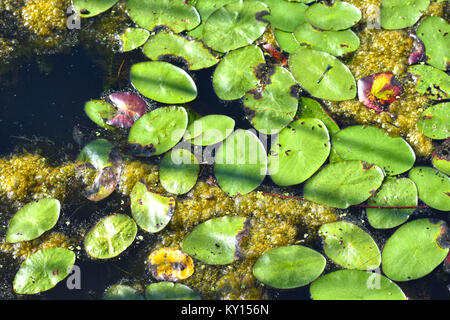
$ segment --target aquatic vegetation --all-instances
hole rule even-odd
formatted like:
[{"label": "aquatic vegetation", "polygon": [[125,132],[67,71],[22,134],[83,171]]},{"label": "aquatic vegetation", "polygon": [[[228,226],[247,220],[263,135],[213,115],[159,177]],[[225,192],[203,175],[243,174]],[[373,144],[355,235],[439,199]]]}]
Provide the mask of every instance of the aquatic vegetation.
[{"label": "aquatic vegetation", "polygon": [[384,112],[386,107],[398,99],[402,93],[402,89],[401,85],[392,73],[381,73],[362,78],[358,80],[358,93],[359,101],[363,103],[367,108],[373,109],[377,112]]},{"label": "aquatic vegetation", "polygon": [[185,140],[189,140],[190,143],[194,145],[206,146],[215,144],[220,142],[227,138],[233,131],[235,126],[235,122],[233,118],[223,115],[218,114],[216,115],[208,115],[197,119],[193,121],[189,124],[185,134],[183,138]]},{"label": "aquatic vegetation", "polygon": [[418,37],[424,44],[428,64],[442,70],[446,70],[449,65],[448,34],[450,31],[450,25],[443,18],[433,16],[432,17],[428,17],[421,22],[417,29],[416,33]]},{"label": "aquatic vegetation", "polygon": [[194,272],[194,263],[191,257],[183,252],[182,251],[170,248],[162,248],[152,252],[149,256],[148,261],[148,267],[151,274],[155,280],[176,282],[177,281],[189,278]]},{"label": "aquatic vegetation", "polygon": [[449,194],[450,186],[450,177],[442,173],[435,169],[428,167],[415,167],[409,171],[409,177],[417,186],[419,197],[424,203],[435,209],[443,211],[450,211],[450,198]]},{"label": "aquatic vegetation", "polygon": [[113,285],[109,287],[105,290],[104,297],[102,297],[106,300],[144,300],[144,296],[136,289],[130,286],[121,284],[116,284],[118,285]]},{"label": "aquatic vegetation", "polygon": [[292,53],[301,47],[297,40],[294,34],[290,32],[286,32],[281,30],[276,29],[273,31],[277,43],[282,50],[288,53]]},{"label": "aquatic vegetation", "polygon": [[448,175],[450,175],[450,155],[449,151],[450,147],[449,144],[450,144],[450,140],[447,138],[440,146],[436,148],[435,152],[433,154],[431,161],[433,166],[440,171]]},{"label": "aquatic vegetation", "polygon": [[361,12],[358,8],[347,2],[341,1],[335,1],[331,6],[324,3],[316,3],[312,5],[306,10],[305,15],[306,20],[314,26],[323,30],[335,30],[333,31],[348,29],[358,23],[362,16]]},{"label": "aquatic vegetation", "polygon": [[422,114],[418,122],[418,126],[419,130],[423,132],[427,137],[434,139],[447,139],[450,135],[450,103],[448,102],[434,105],[426,109]]},{"label": "aquatic vegetation", "polygon": [[[270,14],[264,17],[264,19],[270,22],[271,26],[279,30],[289,32],[293,32],[298,26],[306,21],[305,12],[309,7],[303,3],[272,0],[262,0],[261,2],[265,3],[270,9]],[[285,13],[289,12],[289,14]]]},{"label": "aquatic vegetation", "polygon": [[147,105],[145,101],[135,93],[127,92],[119,92],[113,93],[106,98],[111,101],[112,105],[116,107],[117,111],[115,115],[111,118],[106,121],[106,124],[115,127],[125,128],[129,128],[141,117],[147,112]]},{"label": "aquatic vegetation", "polygon": [[418,77],[417,78],[416,91],[434,100],[440,100],[447,99],[450,94],[450,77],[444,72],[440,70],[430,66],[424,65],[414,65],[408,68],[408,72]]},{"label": "aquatic vegetation", "polygon": [[85,112],[88,117],[95,123],[101,127],[108,129],[115,129],[111,126],[105,122],[113,118],[115,111],[113,106],[109,103],[103,100],[91,100],[85,103]]},{"label": "aquatic vegetation", "polygon": [[419,19],[422,15],[424,11],[426,11],[430,3],[430,0],[416,0],[412,1],[400,0],[383,0],[381,6],[381,26],[385,29],[402,29],[414,25]]},{"label": "aquatic vegetation", "polygon": [[194,291],[190,288],[185,285],[179,283],[175,283],[163,281],[157,283],[153,283],[147,286],[145,290],[145,296],[147,300],[200,300],[200,296]]},{"label": "aquatic vegetation", "polygon": [[189,151],[185,149],[177,149],[172,150],[165,154],[160,164],[160,174],[159,174],[161,185],[169,192],[175,194],[184,194],[190,191],[196,183],[200,171],[200,167],[197,158]]},{"label": "aquatic vegetation", "polygon": [[321,120],[325,124],[328,131],[331,135],[334,134],[340,130],[339,126],[333,118],[329,114],[319,102],[313,99],[305,97],[299,97],[299,104],[298,110],[296,118],[313,118]]},{"label": "aquatic vegetation", "polygon": [[123,33],[119,35],[119,38],[121,42],[121,50],[122,52],[126,52],[131,51],[145,44],[150,35],[150,33],[148,30],[140,28],[127,28]]},{"label": "aquatic vegetation", "polygon": [[115,5],[119,0],[72,0],[73,5],[82,18],[88,18],[97,15],[106,11]]}]

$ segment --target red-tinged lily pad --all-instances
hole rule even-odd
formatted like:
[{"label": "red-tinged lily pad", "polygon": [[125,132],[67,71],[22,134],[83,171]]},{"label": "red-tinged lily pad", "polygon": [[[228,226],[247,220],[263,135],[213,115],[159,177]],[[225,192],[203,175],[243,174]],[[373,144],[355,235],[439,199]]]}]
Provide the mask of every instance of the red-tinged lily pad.
[{"label": "red-tinged lily pad", "polygon": [[118,92],[118,93],[109,94],[108,98],[117,109],[117,114],[106,122],[109,125],[114,127],[129,128],[134,124],[134,122],[147,112],[147,105],[145,101],[140,97],[136,94],[129,92]]},{"label": "red-tinged lily pad", "polygon": [[148,259],[149,270],[153,277],[157,280],[174,282],[179,280],[183,280],[191,276],[194,272],[194,266],[193,259],[188,255],[180,250],[169,248],[162,248],[152,252]]},{"label": "red-tinged lily pad", "polygon": [[392,73],[379,73],[363,78],[358,81],[358,93],[359,101],[363,103],[368,109],[373,109],[377,112],[385,111],[385,108],[398,99],[402,92],[402,88],[401,85]]},{"label": "red-tinged lily pad", "polygon": [[436,148],[434,153],[433,154],[432,159],[432,163],[435,168],[444,173],[448,175],[450,175],[450,138],[447,138],[441,145]]},{"label": "red-tinged lily pad", "polygon": [[412,51],[408,59],[408,64],[411,65],[416,64],[424,60],[425,58],[425,50],[424,43],[418,38],[416,34],[410,34],[413,39],[413,44]]}]

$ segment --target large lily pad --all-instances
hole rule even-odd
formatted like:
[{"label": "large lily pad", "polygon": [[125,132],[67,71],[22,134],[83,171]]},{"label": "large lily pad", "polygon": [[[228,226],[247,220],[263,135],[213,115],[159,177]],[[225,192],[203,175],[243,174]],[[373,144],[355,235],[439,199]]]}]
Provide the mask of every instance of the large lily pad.
[{"label": "large lily pad", "polygon": [[424,65],[415,65],[410,67],[409,67],[408,71],[413,74],[417,76],[417,80],[416,91],[429,97],[434,100],[442,100],[450,98],[450,76],[444,72],[440,70],[430,66]]},{"label": "large lily pad", "polygon": [[319,102],[313,99],[305,97],[300,97],[298,111],[296,117],[299,118],[315,118],[321,120],[326,126],[330,134],[333,134],[339,131],[340,129],[338,125],[334,119],[333,119]]},{"label": "large lily pad", "polygon": [[353,205],[361,203],[369,198],[381,186],[384,176],[382,169],[377,166],[361,161],[353,160],[348,161],[343,161],[332,163],[323,168],[307,181],[304,187],[304,197],[309,200],[334,207],[343,209]]},{"label": "large lily pad", "polygon": [[424,135],[433,139],[447,139],[450,135],[450,102],[446,102],[431,106],[424,111],[421,115],[417,124],[419,129]]},{"label": "large lily pad", "polygon": [[353,99],[356,95],[356,83],[354,78],[347,66],[346,66],[335,57],[327,53],[306,48],[301,48],[292,53],[289,58],[289,67],[293,75],[300,85],[302,87],[315,97],[328,100],[339,101]]},{"label": "large lily pad", "polygon": [[151,275],[157,280],[171,281],[173,282],[186,279],[194,273],[194,264],[192,258],[185,253],[179,250],[171,248],[162,248],[152,252],[149,256],[148,261],[148,265]]},{"label": "large lily pad", "polygon": [[147,286],[145,291],[145,295],[147,300],[200,300],[200,296],[194,291],[190,288],[182,284],[178,283],[167,282],[163,282],[153,283]]},{"label": "large lily pad", "polygon": [[435,209],[443,211],[450,211],[450,178],[437,170],[429,167],[414,167],[409,173],[409,177],[417,186],[419,197],[424,203]]},{"label": "large lily pad", "polygon": [[183,250],[193,257],[207,264],[221,265],[230,264],[240,257],[239,247],[242,236],[246,230],[246,218],[242,217],[232,217],[226,216],[224,217],[211,219],[199,225],[189,234],[185,238],[183,242]]},{"label": "large lily pad", "polygon": [[444,19],[434,16],[430,16],[423,20],[417,29],[416,33],[420,40],[424,43],[426,56],[427,56],[427,63],[437,68],[445,71],[449,65],[449,50],[450,42],[449,38],[450,26]]},{"label": "large lily pad", "polygon": [[356,7],[349,3],[341,1],[335,1],[331,6],[324,3],[316,3],[310,6],[305,13],[306,20],[314,26],[323,30],[342,30],[350,28],[358,22],[362,16],[361,11]]},{"label": "large lily pad", "polygon": [[270,22],[273,27],[283,31],[292,32],[296,29],[297,26],[306,21],[304,16],[305,12],[308,8],[308,6],[302,3],[298,3],[285,1],[275,0],[260,0],[264,3],[269,7],[270,11],[270,15],[266,16],[264,19]]},{"label": "large lily pad", "polygon": [[70,250],[62,248],[47,248],[38,251],[25,260],[22,264],[14,279],[13,287],[15,292],[18,294],[34,294],[48,290],[54,287],[68,275],[75,261],[75,253]]},{"label": "large lily pad", "polygon": [[218,114],[214,114],[212,115],[208,115],[197,119],[189,124],[184,139],[195,145],[206,146],[210,145],[215,144],[222,141],[228,137],[233,131],[235,125],[235,121],[231,118],[227,116]]},{"label": "large lily pad", "polygon": [[444,221],[431,221],[428,219],[420,219],[408,223],[402,226],[387,240],[382,253],[382,268],[385,275],[395,281],[407,281],[420,278],[432,272],[447,256],[449,249],[440,248],[437,239],[444,232],[448,232]]},{"label": "large lily pad", "polygon": [[382,27],[389,30],[396,29],[402,29],[414,25],[419,19],[422,15],[427,9],[430,3],[430,0],[383,0],[381,5],[380,18],[381,18],[380,22]]},{"label": "large lily pad", "polygon": [[381,167],[387,175],[396,175],[407,171],[414,165],[415,159],[415,153],[408,143],[403,139],[399,137],[391,137],[384,133],[384,131],[376,127],[366,126],[352,126],[344,129],[333,135],[332,144],[339,156],[345,160],[362,160],[368,163],[377,165]]},{"label": "large lily pad", "polygon": [[121,50],[122,52],[126,52],[131,51],[145,44],[150,35],[150,33],[148,30],[139,28],[127,28],[123,33],[119,35],[119,38],[121,42]]},{"label": "large lily pad", "polygon": [[167,191],[174,194],[184,194],[190,191],[196,183],[200,169],[198,161],[194,154],[185,149],[177,149],[172,150],[165,155],[160,164],[160,171],[159,176],[161,184],[164,188]]},{"label": "large lily pad", "polygon": [[308,284],[316,279],[324,270],[326,263],[325,258],[318,252],[310,248],[298,245],[282,247],[270,250],[262,255],[257,261],[253,267],[253,273],[256,278],[265,284],[275,288],[284,289],[297,288]]},{"label": "large lily pad", "polygon": [[274,182],[281,186],[287,186],[301,183],[313,175],[322,165],[328,157],[330,150],[330,140],[327,128],[322,121],[312,118],[302,118],[295,121],[281,131],[274,141],[268,155],[269,163],[269,174]]},{"label": "large lily pad", "polygon": [[107,300],[144,300],[144,299],[143,295],[139,293],[136,289],[130,286],[126,285],[119,284],[117,285],[113,285],[107,288],[104,294],[104,299]]},{"label": "large lily pad", "polygon": [[76,12],[79,13],[82,18],[87,18],[95,16],[106,11],[115,5],[119,0],[71,0]]}]

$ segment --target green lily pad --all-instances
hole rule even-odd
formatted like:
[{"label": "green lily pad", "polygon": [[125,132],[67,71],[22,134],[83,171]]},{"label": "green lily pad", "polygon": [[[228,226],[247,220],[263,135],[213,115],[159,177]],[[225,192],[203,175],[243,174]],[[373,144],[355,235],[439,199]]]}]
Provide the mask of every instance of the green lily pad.
[{"label": "green lily pad", "polygon": [[295,30],[297,26],[306,21],[304,16],[305,12],[309,7],[305,4],[301,3],[291,2],[276,0],[260,0],[264,3],[269,7],[270,11],[270,15],[266,16],[264,19],[270,22],[273,27],[284,31],[291,32]]},{"label": "green lily pad", "polygon": [[447,229],[444,221],[431,221],[428,219],[418,219],[402,226],[387,240],[382,253],[382,268],[385,275],[395,281],[407,281],[420,278],[432,272],[438,265],[442,263],[448,254],[449,250],[440,247],[436,239]]},{"label": "green lily pad", "polygon": [[191,77],[182,69],[167,62],[157,61],[151,61],[147,62],[143,62],[133,65],[130,71],[131,82],[136,89],[145,96],[156,101],[169,104],[173,103],[176,104],[185,103],[194,100],[197,96],[197,89],[195,84]]},{"label": "green lily pad", "polygon": [[263,88],[250,90],[244,97],[244,108],[247,114],[248,119],[255,129],[266,134],[275,134],[291,122],[296,114],[298,105],[298,86],[295,79],[288,70],[279,66],[276,66],[267,72],[269,78],[264,80]]},{"label": "green lily pad", "polygon": [[318,252],[310,248],[298,245],[281,247],[267,251],[257,261],[253,267],[253,273],[256,278],[263,283],[272,287],[280,289],[289,289],[304,286],[315,280],[324,270],[326,263],[326,259]]},{"label": "green lily pad", "polygon": [[15,292],[18,294],[34,294],[52,289],[70,273],[71,269],[75,262],[75,253],[70,250],[62,248],[46,248],[36,252],[23,262],[14,279],[13,287]]},{"label": "green lily pad", "polygon": [[368,199],[381,186],[384,176],[382,169],[377,166],[368,164],[362,161],[350,160],[331,163],[323,168],[305,183],[304,190],[304,197],[308,200],[333,207],[344,209],[352,205],[359,204]]},{"label": "green lily pad", "polygon": [[104,12],[108,10],[116,4],[120,0],[71,0],[76,12],[79,13],[81,18],[87,18],[95,16]]},{"label": "green lily pad", "polygon": [[347,269],[366,270],[372,270],[378,268],[381,262],[380,250],[375,242],[370,235],[356,225],[343,221],[324,224],[319,228],[319,233],[323,239],[324,249],[325,254],[332,260],[339,265]]},{"label": "green lily pad", "polygon": [[400,287],[390,280],[378,273],[374,273],[355,270],[340,270],[326,274],[315,281],[311,284],[310,289],[311,297],[315,300],[406,300],[406,297]]},{"label": "green lily pad", "polygon": [[439,145],[435,150],[432,156],[432,164],[435,168],[441,172],[445,173],[446,175],[450,175],[450,154],[448,150],[450,150],[450,139],[447,139]]},{"label": "green lily pad", "polygon": [[231,196],[239,194],[243,195],[252,191],[260,185],[266,176],[267,166],[267,157],[263,145],[254,133],[246,130],[238,129],[228,137],[218,149],[216,153],[214,168],[215,176],[221,189]]},{"label": "green lily pad", "polygon": [[300,48],[300,45],[292,32],[286,32],[281,30],[275,29],[274,30],[274,35],[277,42],[280,48],[284,51],[289,53],[293,53],[295,51]]},{"label": "green lily pad", "polygon": [[175,198],[165,196],[149,191],[147,186],[143,181],[139,181],[134,186],[130,195],[131,205],[131,212],[134,219],[139,226],[144,230],[151,233],[155,233],[163,230],[170,221],[173,215],[175,208]]},{"label": "green lily pad", "polygon": [[450,76],[444,72],[440,70],[430,66],[424,65],[416,65],[409,67],[408,71],[418,77],[416,87],[416,91],[429,97],[434,100],[441,100],[448,99],[450,95]]},{"label": "green lily pad", "polygon": [[342,56],[350,52],[357,50],[360,45],[359,37],[351,30],[337,31],[324,31],[316,28],[307,22],[297,27],[294,33],[296,39],[300,46],[304,46],[312,49],[326,52],[336,56]]},{"label": "green lily pad", "polygon": [[81,166],[87,164],[91,165],[98,171],[103,169],[112,165],[110,157],[111,153],[113,150],[113,146],[108,140],[104,139],[96,139],[84,147],[81,151],[76,161],[76,166]]},{"label": "green lily pad", "polygon": [[330,150],[330,140],[328,132],[323,122],[317,119],[311,118],[302,118],[295,121],[281,131],[278,136],[273,142],[268,156],[269,162],[269,174],[271,178],[277,185],[284,186],[295,185],[301,183],[310,177],[321,167],[328,157]]},{"label": "green lily pad", "polygon": [[383,0],[381,6],[380,17],[381,15],[381,26],[385,29],[391,30],[407,28],[415,24],[419,20],[422,15],[427,9],[430,3],[430,0]]},{"label": "green lily pad", "polygon": [[167,30],[158,33],[147,42],[143,48],[143,53],[149,58],[153,60],[160,60],[170,56],[178,57],[184,60],[190,70],[197,70],[210,67],[218,63],[219,60],[205,47],[203,43],[197,40],[190,40],[180,35],[175,34]]},{"label": "green lily pad", "polygon": [[418,129],[426,136],[433,139],[445,139],[450,137],[450,102],[447,102],[434,105],[426,109],[421,115],[418,122]]},{"label": "green lily pad", "polygon": [[145,291],[145,295],[147,300],[200,300],[200,296],[194,291],[190,288],[185,285],[178,283],[167,282],[163,281],[164,282],[153,283],[147,286]]},{"label": "green lily pad", "polygon": [[106,122],[114,117],[116,113],[116,108],[109,103],[103,100],[89,100],[85,105],[85,112],[88,117],[95,123],[101,127],[108,129],[116,129],[106,123]]},{"label": "green lily pad", "polygon": [[450,31],[450,25],[442,18],[434,16],[431,16],[424,19],[418,27],[416,33],[420,40],[424,43],[426,56],[427,56],[427,63],[437,68],[445,71],[449,65],[449,47],[450,43],[448,35]]},{"label": "green lily pad", "polygon": [[202,117],[194,121],[188,126],[184,139],[195,145],[206,146],[210,145],[215,144],[222,141],[228,137],[233,131],[235,125],[235,121],[231,118],[227,116],[218,114],[216,116],[215,114]]},{"label": "green lily pad", "polygon": [[391,137],[385,134],[383,130],[376,127],[366,126],[352,126],[344,129],[333,135],[332,144],[339,156],[345,160],[362,160],[368,163],[375,164],[381,167],[387,175],[396,175],[407,171],[414,165],[415,159],[415,155],[413,150],[409,144],[403,139],[399,137]]},{"label": "green lily pad", "polygon": [[47,231],[53,228],[59,219],[60,207],[60,202],[56,199],[42,199],[37,201],[29,203],[22,207],[13,217],[10,221],[9,224],[6,235],[6,241],[12,243],[31,240],[37,238]]},{"label": "green lily pad", "polygon": [[264,3],[257,1],[246,1],[240,0],[226,5],[213,12],[208,18],[204,24],[203,31],[203,40],[208,47],[220,52],[227,52],[250,44],[263,34],[268,23],[265,19],[265,15],[270,14],[269,9]]},{"label": "green lily pad", "polygon": [[211,219],[199,225],[190,233],[186,236],[183,242],[183,250],[191,256],[207,264],[220,265],[230,264],[240,257],[239,251],[241,238],[247,229],[246,224],[247,220],[243,217],[234,217],[226,216],[224,217]]},{"label": "green lily pad", "polygon": [[356,95],[356,83],[354,78],[348,67],[335,57],[327,53],[306,48],[300,48],[290,55],[289,60],[289,67],[293,75],[300,85],[313,96],[319,98],[327,100],[339,101],[353,99]]},{"label": "green lily pad", "polygon": [[158,26],[164,26],[172,29],[175,33],[179,33],[185,30],[191,30],[200,24],[200,17],[195,7],[183,0],[128,0],[126,4],[127,11],[132,20],[138,25],[143,28],[151,31]]},{"label": "green lily pad", "polygon": [[115,257],[119,255],[131,245],[135,238],[137,231],[136,223],[129,216],[122,214],[114,214],[101,219],[94,227],[89,230],[84,240],[85,249],[89,256],[99,259],[107,259]]},{"label": "green lily pad", "polygon": [[[217,66],[213,75],[213,83],[214,89],[218,97],[223,100],[233,100],[241,98],[247,91],[257,87],[258,83],[257,72],[259,66],[265,64],[264,53],[256,46],[250,45],[239,49],[231,51],[223,57],[221,61]],[[235,67],[239,65],[239,69]]]},{"label": "green lily pad", "polygon": [[324,3],[315,3],[308,8],[305,13],[305,17],[308,22],[314,26],[323,30],[343,30],[351,27],[358,23],[362,16],[361,11],[356,7],[349,3],[341,1],[336,1],[330,6]]},{"label": "green lily pad", "polygon": [[137,155],[146,156],[159,155],[169,150],[179,142],[183,136],[187,127],[188,117],[186,110],[182,107],[170,106],[172,107],[160,107],[144,115],[137,121],[135,123],[130,130],[128,138],[128,143],[134,147],[134,154]]},{"label": "green lily pad", "polygon": [[446,175],[430,167],[414,167],[409,173],[409,177],[417,186],[419,197],[425,204],[435,209],[443,211],[450,211],[450,178]]},{"label": "green lily pad", "polygon": [[319,102],[313,99],[304,97],[300,97],[298,111],[296,117],[299,118],[315,118],[321,120],[326,126],[330,134],[333,134],[339,131],[340,129],[338,125]]},{"label": "green lily pad", "polygon": [[190,191],[196,183],[200,169],[198,161],[194,154],[187,150],[178,148],[176,149],[172,149],[170,152],[166,153],[160,164],[160,169],[159,176],[161,184],[165,190],[173,194],[184,194]]},{"label": "green lily pad", "polygon": [[126,52],[131,51],[145,44],[150,35],[150,33],[148,30],[139,28],[128,28],[118,37],[121,41],[121,50],[122,52]]},{"label": "green lily pad", "polygon": [[[413,181],[407,178],[387,178],[381,187],[374,196],[369,199],[368,205],[373,206],[389,207],[412,206],[417,206],[418,202],[418,198],[417,189]],[[386,229],[393,228],[402,224],[407,221],[409,217],[415,210],[414,208],[408,209],[403,209],[371,208],[367,208],[367,217],[371,226],[378,229]]]},{"label": "green lily pad", "polygon": [[144,300],[144,297],[135,288],[131,287],[132,286],[117,284],[119,285],[113,285],[108,288],[105,292],[104,297],[105,300]]}]

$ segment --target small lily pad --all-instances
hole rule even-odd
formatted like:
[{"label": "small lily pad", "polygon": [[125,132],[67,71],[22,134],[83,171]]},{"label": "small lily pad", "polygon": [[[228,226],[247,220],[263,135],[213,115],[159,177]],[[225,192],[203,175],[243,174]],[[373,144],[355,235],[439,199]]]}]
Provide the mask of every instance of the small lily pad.
[{"label": "small lily pad", "polygon": [[121,50],[122,52],[126,52],[131,51],[145,44],[150,35],[150,33],[148,30],[139,28],[127,28],[120,36],[119,34],[119,38],[121,42]]},{"label": "small lily pad", "polygon": [[135,288],[131,287],[132,286],[117,284],[119,285],[113,285],[108,288],[105,292],[104,295],[104,299],[107,300],[144,300],[144,297]]},{"label": "small lily pad", "polygon": [[300,97],[298,111],[296,117],[299,118],[315,118],[321,120],[326,126],[330,134],[333,134],[341,130],[336,122],[329,114],[319,102],[313,99],[304,97]]},{"label": "small lily pad", "polygon": [[134,123],[136,121],[147,112],[147,105],[145,101],[138,95],[134,93],[130,92],[117,92],[109,95],[108,98],[117,109],[115,116],[107,120],[105,124],[115,127],[126,128],[130,128]]},{"label": "small lily pad", "polygon": [[446,174],[446,175],[450,175],[450,139],[446,139],[443,143],[436,148],[435,151],[432,156],[432,163],[435,168],[440,171]]},{"label": "small lily pad", "polygon": [[450,27],[449,23],[440,17],[431,16],[424,19],[418,27],[416,33],[419,38],[424,43],[427,60],[427,63],[441,70],[446,70],[449,66],[449,47],[450,43],[449,39]]},{"label": "small lily pad", "polygon": [[431,272],[440,264],[444,261],[450,249],[441,248],[438,243],[437,238],[442,235],[442,232],[448,232],[444,221],[432,221],[428,219],[418,219],[402,226],[387,240],[382,253],[382,268],[385,275],[395,281],[407,281],[417,279],[423,277]]},{"label": "small lily pad", "polygon": [[305,15],[307,21],[314,26],[323,30],[343,30],[351,27],[358,23],[362,16],[361,11],[356,7],[349,3],[341,1],[335,1],[331,6],[324,3],[316,3],[312,5],[306,10]]},{"label": "small lily pad", "polygon": [[106,122],[114,117],[115,113],[115,108],[109,103],[105,101],[101,100],[89,100],[85,105],[85,112],[88,117],[95,123],[101,127],[108,129],[115,129],[111,126],[106,123]]},{"label": "small lily pad", "polygon": [[222,141],[228,137],[233,131],[235,125],[235,121],[231,118],[227,116],[218,114],[214,114],[199,118],[191,123],[190,124],[187,129],[184,139],[195,145],[206,146],[210,145],[215,144]]},{"label": "small lily pad", "polygon": [[286,32],[281,30],[275,29],[273,30],[276,41],[282,50],[289,53],[293,53],[295,51],[300,48],[300,45],[292,32]]},{"label": "small lily pad", "polygon": [[385,111],[385,108],[398,99],[402,93],[402,88],[400,83],[392,73],[380,73],[359,79],[357,84],[358,86],[358,93],[359,101],[363,103],[365,106],[378,112]]},{"label": "small lily pad", "polygon": [[115,257],[119,255],[131,245],[135,238],[137,231],[136,223],[129,216],[122,214],[114,214],[101,219],[94,227],[89,230],[84,240],[85,249],[89,256],[98,259],[107,259]]},{"label": "small lily pad", "polygon": [[325,258],[318,252],[310,248],[298,245],[281,247],[267,251],[257,261],[253,267],[253,273],[256,278],[263,283],[272,287],[280,289],[289,289],[304,286],[315,280],[324,270],[326,263]]},{"label": "small lily pad", "polygon": [[433,139],[447,139],[450,135],[450,102],[447,102],[434,105],[428,108],[422,113],[420,117],[417,125],[419,130],[426,136]]},{"label": "small lily pad", "polygon": [[232,217],[226,216],[224,217],[211,219],[199,225],[190,233],[186,236],[183,242],[183,250],[191,256],[207,264],[222,265],[230,264],[240,257],[239,247],[242,236],[247,229],[246,224],[246,218],[242,217]]},{"label": "small lily pad", "polygon": [[427,9],[430,3],[430,0],[383,0],[381,6],[380,16],[381,20],[380,21],[382,28],[390,30],[401,29],[409,27],[415,24],[419,20],[422,15]]},{"label": "small lily pad", "polygon": [[149,270],[155,280],[166,281],[171,281],[173,282],[186,279],[194,273],[194,264],[192,258],[188,255],[180,250],[169,248],[162,248],[152,252],[149,256],[148,261]]},{"label": "small lily pad", "polygon": [[157,283],[153,283],[147,286],[145,291],[145,295],[147,300],[200,300],[200,296],[194,291],[190,288],[184,285],[179,283],[165,282],[159,282]]},{"label": "small lily pad", "polygon": [[417,186],[419,197],[425,204],[435,209],[443,211],[450,211],[450,178],[437,170],[429,167],[414,167],[409,173],[409,177]]},{"label": "small lily pad", "polygon": [[13,287],[15,292],[18,294],[34,294],[52,289],[58,283],[68,276],[71,269],[75,262],[75,253],[70,250],[62,248],[47,248],[38,251],[30,256],[28,259],[23,262],[14,279]]},{"label": "small lily pad", "polygon": [[104,12],[108,10],[116,4],[120,0],[72,0],[72,3],[75,8],[75,11],[80,14],[80,17],[87,18],[95,16]]},{"label": "small lily pad", "polygon": [[440,70],[430,66],[424,65],[415,65],[410,67],[409,67],[408,71],[413,74],[417,76],[417,80],[416,91],[429,97],[434,100],[442,100],[450,98],[450,76],[444,72]]},{"label": "small lily pad", "polygon": [[273,27],[283,31],[292,32],[296,29],[297,26],[306,21],[304,16],[305,12],[308,8],[308,6],[302,3],[300,3],[276,0],[260,0],[264,3],[270,8],[270,15],[266,16],[264,19],[270,22]]}]

